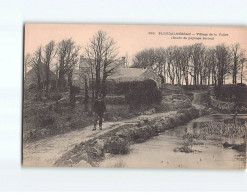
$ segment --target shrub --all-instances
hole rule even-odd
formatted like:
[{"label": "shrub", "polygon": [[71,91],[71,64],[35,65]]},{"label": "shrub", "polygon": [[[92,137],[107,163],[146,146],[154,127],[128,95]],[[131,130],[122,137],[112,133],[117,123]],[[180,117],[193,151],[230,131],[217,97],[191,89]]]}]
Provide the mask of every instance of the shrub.
[{"label": "shrub", "polygon": [[149,80],[139,81],[131,81],[115,83],[111,83],[109,82],[107,83],[108,87],[108,94],[111,94],[113,92],[117,95],[125,95],[131,92],[132,91],[140,89],[138,88],[143,88],[143,84],[145,86],[150,85],[154,87],[158,87],[156,86],[156,82],[150,79]]},{"label": "shrub", "polygon": [[121,95],[129,93],[130,91],[135,89],[140,82],[143,82],[141,81],[131,81],[127,82],[123,82],[117,83],[112,84],[109,88],[109,90],[112,88],[114,88],[114,94]]},{"label": "shrub", "polygon": [[197,109],[191,108],[189,109],[182,109],[178,111],[179,114],[183,114],[185,116],[184,120],[188,121],[194,118],[199,116],[199,111]]},{"label": "shrub", "polygon": [[130,149],[129,147],[129,143],[125,140],[124,139],[117,136],[115,136],[111,138],[110,141],[107,142],[105,148],[106,146],[106,150],[112,154],[125,154],[129,153]]}]

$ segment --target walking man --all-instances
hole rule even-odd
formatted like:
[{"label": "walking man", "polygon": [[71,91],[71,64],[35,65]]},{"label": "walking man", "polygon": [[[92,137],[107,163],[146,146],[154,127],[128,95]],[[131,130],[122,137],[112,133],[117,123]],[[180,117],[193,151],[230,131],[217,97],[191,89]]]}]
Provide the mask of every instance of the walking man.
[{"label": "walking man", "polygon": [[93,130],[96,130],[97,121],[99,120],[99,127],[101,131],[102,129],[102,123],[103,115],[106,109],[105,103],[103,99],[103,95],[100,93],[94,103],[93,109],[95,116],[94,122],[94,126]]}]

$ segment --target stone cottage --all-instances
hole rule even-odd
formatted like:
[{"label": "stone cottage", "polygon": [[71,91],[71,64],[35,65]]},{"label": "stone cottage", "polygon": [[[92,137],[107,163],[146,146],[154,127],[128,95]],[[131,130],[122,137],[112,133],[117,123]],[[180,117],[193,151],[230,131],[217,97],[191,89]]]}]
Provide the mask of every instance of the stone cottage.
[{"label": "stone cottage", "polygon": [[[161,81],[162,83],[161,77],[156,74],[153,70],[152,68],[145,68],[147,69],[139,68],[130,68],[126,67],[126,63],[124,57],[118,59],[116,63],[118,63],[117,67],[113,73],[113,74],[107,77],[107,82],[118,83],[122,82],[135,81],[141,81],[148,80],[150,79],[155,81],[159,89],[161,86]],[[74,70],[73,81],[74,85],[75,85],[81,88],[80,89],[84,90],[85,86],[85,81],[87,81],[87,85],[89,86],[91,82],[90,67],[89,62],[88,64],[88,59],[82,56],[80,58],[79,68],[78,68]]]}]

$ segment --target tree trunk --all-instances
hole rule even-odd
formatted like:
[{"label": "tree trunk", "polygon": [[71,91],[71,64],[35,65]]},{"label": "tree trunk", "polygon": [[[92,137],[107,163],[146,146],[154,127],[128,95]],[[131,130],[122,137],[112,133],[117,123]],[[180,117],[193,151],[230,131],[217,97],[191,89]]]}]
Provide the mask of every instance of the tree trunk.
[{"label": "tree trunk", "polygon": [[233,77],[233,84],[236,84],[237,78],[237,59],[235,55],[234,59],[233,72],[232,79]]},{"label": "tree trunk", "polygon": [[50,76],[49,71],[50,73],[50,67],[48,63],[46,66],[46,95],[50,94],[49,93],[49,88],[50,80]]},{"label": "tree trunk", "polygon": [[97,97],[99,93],[101,88],[100,77],[100,64],[101,63],[97,62],[96,67],[96,82],[95,91],[96,97]]},{"label": "tree trunk", "polygon": [[75,105],[75,92],[73,88],[72,77],[73,72],[71,71],[69,71],[68,76],[68,80],[69,92],[70,92],[69,96],[70,100],[69,99],[71,107],[74,107]]},{"label": "tree trunk", "polygon": [[85,97],[84,102],[85,106],[85,110],[88,111],[88,98],[89,100],[88,90],[87,79],[85,75]]},{"label": "tree trunk", "polygon": [[197,85],[197,76],[195,72],[194,73],[193,82],[194,80],[193,84],[196,85]]},{"label": "tree trunk", "polygon": [[65,73],[64,66],[64,62],[62,62],[64,61],[60,62],[59,72],[58,83],[58,87],[59,91],[64,91],[65,85],[65,78],[64,77]]},{"label": "tree trunk", "polygon": [[209,71],[208,80],[208,86],[210,86],[210,79],[211,73]]},{"label": "tree trunk", "polygon": [[164,83],[166,83],[167,82],[166,77],[166,67],[164,63]]}]

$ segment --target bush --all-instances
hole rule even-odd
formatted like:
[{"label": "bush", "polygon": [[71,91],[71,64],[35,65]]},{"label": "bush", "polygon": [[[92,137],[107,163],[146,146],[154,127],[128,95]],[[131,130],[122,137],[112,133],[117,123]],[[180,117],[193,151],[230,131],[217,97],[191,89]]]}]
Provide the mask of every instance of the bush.
[{"label": "bush", "polygon": [[193,108],[189,109],[183,109],[178,111],[178,114],[183,114],[184,116],[184,121],[188,121],[187,122],[193,119],[194,118],[199,117],[199,111],[196,109]]},{"label": "bush", "polygon": [[117,136],[115,136],[111,138],[111,140],[106,143],[106,147],[105,145],[107,151],[112,154],[125,154],[129,153],[130,149],[129,147],[129,143],[125,140],[124,139]]},{"label": "bush", "polygon": [[126,82],[112,83],[109,82],[107,83],[108,87],[108,94],[111,94],[114,90],[114,94],[119,95],[125,95],[131,92],[132,91],[137,90],[144,85],[146,85],[148,83],[153,83],[149,85],[152,85],[153,87],[157,87],[156,84],[156,82],[150,79],[151,80],[139,81],[130,81]]},{"label": "bush", "polygon": [[[109,91],[111,88],[114,88],[114,94],[120,95],[127,94],[132,90],[134,90],[134,88],[137,88],[138,83],[142,82],[140,81],[128,81],[130,82],[125,82],[115,83],[110,85],[110,84],[107,85],[111,87],[108,87]],[[107,93],[111,93],[110,91]]]},{"label": "bush", "polygon": [[158,104],[160,103],[162,99],[162,95],[161,91],[157,88],[155,81],[151,80],[145,80],[147,81],[139,82],[137,86],[134,86],[134,89],[128,93],[125,97],[126,99],[126,101],[132,108],[137,106],[144,105]]}]

